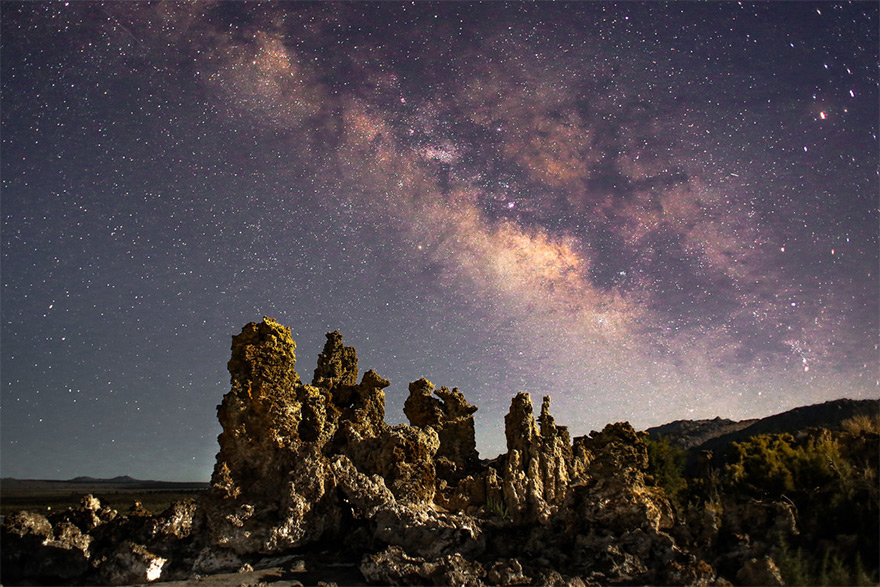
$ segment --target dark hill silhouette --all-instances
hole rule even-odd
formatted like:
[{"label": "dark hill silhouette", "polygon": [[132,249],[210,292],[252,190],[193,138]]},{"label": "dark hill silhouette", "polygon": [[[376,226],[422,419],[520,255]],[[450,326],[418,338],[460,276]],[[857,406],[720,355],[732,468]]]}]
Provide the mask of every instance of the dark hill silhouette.
[{"label": "dark hill silhouette", "polygon": [[149,481],[139,480],[127,475],[121,475],[109,479],[101,478],[96,478],[88,476],[79,476],[69,480],[66,482],[73,483],[113,483],[117,484],[124,483],[144,483]]},{"label": "dark hill silhouette", "polygon": [[654,439],[664,437],[672,444],[688,450],[690,454],[689,465],[693,465],[697,454],[703,451],[712,451],[716,461],[722,461],[733,442],[739,442],[756,435],[787,433],[796,435],[811,428],[823,428],[835,431],[841,430],[843,422],[858,416],[877,417],[880,413],[880,400],[862,400],[841,399],[808,406],[800,407],[775,415],[759,419],[736,421],[717,418],[710,420],[682,420],[645,430]]},{"label": "dark hill silhouette", "polygon": [[754,419],[737,421],[717,417],[713,419],[697,420],[678,420],[670,423],[655,427],[646,430],[650,437],[656,439],[662,437],[667,439],[672,445],[687,449],[695,448],[712,439],[747,428],[759,420]]},{"label": "dark hill silhouette", "polygon": [[177,482],[150,480],[140,480],[127,476],[118,476],[111,479],[104,479],[85,476],[79,476],[68,480],[54,480],[20,479],[10,477],[0,478],[0,493],[6,495],[12,493],[55,493],[64,491],[82,493],[113,491],[160,490],[185,490],[204,489],[210,485],[206,482]]},{"label": "dark hill silhouette", "polygon": [[857,416],[876,417],[880,412],[880,400],[861,400],[841,399],[818,404],[796,408],[780,414],[757,420],[749,426],[740,430],[730,432],[706,441],[699,446],[699,450],[711,450],[718,455],[725,453],[731,444],[756,435],[786,433],[796,434],[810,428],[824,428],[835,431],[842,430],[842,423]]}]

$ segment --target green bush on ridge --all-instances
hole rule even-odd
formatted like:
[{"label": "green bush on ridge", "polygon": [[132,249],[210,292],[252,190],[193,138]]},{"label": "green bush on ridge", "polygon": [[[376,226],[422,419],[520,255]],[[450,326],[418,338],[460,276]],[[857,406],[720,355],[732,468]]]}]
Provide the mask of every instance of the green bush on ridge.
[{"label": "green bush on ridge", "polygon": [[664,489],[667,496],[678,510],[682,504],[682,499],[688,486],[688,482],[683,473],[687,458],[687,451],[669,443],[668,438],[662,437],[656,440],[648,438],[644,439],[648,454],[649,462],[647,473],[653,480],[656,485]]},{"label": "green bush on ridge", "polygon": [[843,423],[842,430],[812,429],[794,434],[761,434],[733,443],[723,462],[714,461],[710,452],[699,455],[692,473],[684,474],[688,453],[663,438],[645,440],[649,458],[648,477],[666,492],[681,520],[687,512],[706,510],[720,514],[724,503],[746,499],[786,501],[795,507],[799,535],[770,537],[785,584],[822,585],[876,585],[880,563],[880,484],[877,479],[880,460],[880,417],[859,417]]},{"label": "green bush on ridge", "polygon": [[[878,435],[868,427],[861,425],[839,432],[816,428],[796,438],[790,434],[764,434],[734,444],[724,474],[724,493],[732,495],[744,495],[760,499],[787,500],[796,506],[801,534],[798,538],[800,555],[788,559],[790,582],[825,585],[848,584],[873,584],[869,575],[876,575],[878,566],[878,538],[880,527],[877,479],[877,455]],[[806,558],[801,566],[791,562],[801,556]],[[863,561],[867,562],[870,573],[865,570]]]}]

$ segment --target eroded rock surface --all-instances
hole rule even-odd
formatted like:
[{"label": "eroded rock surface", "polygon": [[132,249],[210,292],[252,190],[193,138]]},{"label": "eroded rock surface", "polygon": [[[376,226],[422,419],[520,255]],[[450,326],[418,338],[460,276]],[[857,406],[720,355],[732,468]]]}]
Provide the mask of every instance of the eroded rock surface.
[{"label": "eroded rock surface", "polygon": [[477,472],[479,465],[479,457],[476,446],[473,414],[479,409],[469,403],[457,388],[450,389],[443,387],[435,391],[434,385],[424,378],[409,384],[409,394],[404,406],[404,412],[412,426],[422,429],[431,428],[437,432],[439,444],[435,457],[438,468],[438,476],[449,484],[456,484],[468,475]]},{"label": "eroded rock surface", "polygon": [[508,449],[504,462],[502,477],[503,499],[513,521],[520,523],[545,523],[564,501],[574,470],[574,465],[570,439],[566,427],[556,425],[549,411],[550,397],[544,397],[539,424],[535,419],[530,396],[522,391],[513,398],[509,412],[505,418],[505,431]]},{"label": "eroded rock surface", "polygon": [[[268,554],[303,545],[333,533],[340,525],[342,513],[336,498],[335,484],[322,448],[332,437],[336,428],[329,407],[331,396],[318,387],[303,384],[295,370],[295,344],[287,328],[270,319],[265,319],[260,323],[249,323],[232,341],[232,356],[228,364],[232,388],[218,407],[218,417],[223,430],[219,438],[220,449],[212,478],[212,487],[203,505],[211,544],[240,554],[256,552]],[[326,371],[348,380],[353,375],[341,368],[334,371],[328,367]]]},{"label": "eroded rock surface", "polygon": [[[258,567],[261,559],[333,548],[348,561],[359,560],[364,581],[380,584],[490,585],[553,584],[708,584],[715,580],[715,570],[672,537],[693,535],[672,531],[677,523],[663,491],[646,483],[647,452],[640,438],[628,424],[616,424],[573,441],[550,413],[550,397],[544,397],[537,419],[528,393],[516,393],[504,422],[508,451],[491,461],[481,461],[476,450],[473,413],[477,410],[457,388],[438,388],[424,378],[410,384],[404,411],[411,424],[390,426],[385,421],[385,389],[390,383],[371,369],[359,379],[357,355],[338,332],[330,332],[309,385],[295,371],[295,345],[289,329],[266,317],[233,336],[229,368],[231,387],[216,410],[222,429],[210,490],[198,500],[180,502],[155,517],[135,508],[125,517],[88,497],[79,508],[51,518],[24,513],[7,516],[3,526],[3,582],[23,580],[74,583],[143,583]],[[751,550],[741,573],[743,580],[756,581],[773,569]]]}]

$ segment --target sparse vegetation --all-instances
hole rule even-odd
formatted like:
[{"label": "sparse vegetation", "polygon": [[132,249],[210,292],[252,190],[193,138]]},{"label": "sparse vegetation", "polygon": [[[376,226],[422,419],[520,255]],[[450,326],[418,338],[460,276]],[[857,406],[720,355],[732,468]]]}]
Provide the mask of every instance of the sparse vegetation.
[{"label": "sparse vegetation", "polygon": [[500,517],[503,520],[507,522],[510,518],[509,510],[502,497],[489,496],[486,503],[486,507],[488,511],[493,513]]},{"label": "sparse vegetation", "polygon": [[[877,462],[878,436],[872,424],[860,420],[839,433],[817,428],[796,438],[790,434],[758,435],[735,445],[725,470],[724,491],[732,495],[745,495],[760,499],[786,500],[797,507],[799,532],[795,554],[788,549],[783,566],[791,584],[808,584],[825,585],[873,583],[872,574],[876,579],[878,564],[878,536],[880,532],[880,503],[877,484]],[[788,546],[782,543],[783,554]]]},{"label": "sparse vegetation", "polygon": [[776,555],[776,559],[781,574],[786,585],[835,586],[869,586],[878,584],[864,568],[861,557],[857,554],[852,565],[848,565],[840,558],[826,548],[823,555],[817,558],[806,554],[803,548],[797,548],[794,552],[784,539],[780,538],[780,545]]},{"label": "sparse vegetation", "polygon": [[880,414],[876,414],[872,416],[864,415],[855,416],[842,422],[842,427],[845,432],[854,435],[858,435],[866,433],[871,434],[880,434]]},{"label": "sparse vegetation", "polygon": [[683,473],[687,458],[687,451],[671,444],[666,437],[662,437],[656,440],[649,438],[645,439],[649,459],[648,474],[653,480],[656,485],[663,488],[669,498],[678,509],[682,504],[682,500],[688,485]]},{"label": "sparse vegetation", "polygon": [[794,433],[760,434],[732,443],[729,450],[716,456],[710,451],[692,454],[671,444],[663,437],[645,440],[649,455],[648,477],[666,492],[680,519],[704,519],[724,526],[729,516],[738,516],[736,504],[781,502],[791,505],[797,532],[767,537],[772,545],[775,559],[787,585],[877,585],[880,572],[880,484],[877,477],[880,459],[880,419],[879,415],[857,415],[844,421],[834,430],[824,428],[796,429]]},{"label": "sparse vegetation", "polygon": [[733,445],[733,454],[726,470],[726,482],[730,488],[756,497],[811,493],[849,474],[849,465],[841,456],[838,443],[827,430],[816,431],[798,442],[791,434],[760,435]]}]

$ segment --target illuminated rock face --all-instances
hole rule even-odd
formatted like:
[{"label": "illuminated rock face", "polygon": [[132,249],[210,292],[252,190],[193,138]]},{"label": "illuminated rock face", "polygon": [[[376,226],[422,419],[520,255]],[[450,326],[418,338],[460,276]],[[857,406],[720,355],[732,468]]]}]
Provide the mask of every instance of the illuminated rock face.
[{"label": "illuminated rock face", "polygon": [[525,523],[546,522],[559,508],[564,501],[575,467],[569,435],[565,427],[555,425],[553,417],[549,413],[550,397],[544,397],[539,423],[535,421],[531,399],[527,393],[519,393],[512,400],[510,410],[505,419],[505,430],[508,451],[504,460],[502,479],[504,501],[514,521]]},{"label": "illuminated rock face", "polygon": [[432,502],[436,485],[434,457],[441,445],[436,429],[407,426],[388,426],[384,420],[384,389],[390,383],[370,369],[357,384],[358,370],[355,348],[344,346],[339,332],[329,333],[311,385],[302,383],[295,370],[295,345],[287,328],[266,317],[262,322],[248,324],[233,340],[229,367],[232,388],[218,408],[218,417],[223,428],[210,493],[203,503],[212,545],[240,553],[275,553],[321,540],[338,539],[343,535],[343,514],[351,509],[339,496],[340,475],[348,468],[333,467],[334,458],[343,455],[360,475],[378,475],[394,502],[422,505]]},{"label": "illuminated rock face", "polygon": [[212,477],[212,488],[203,504],[211,543],[243,554],[251,552],[271,553],[317,540],[340,525],[341,515],[335,498],[333,478],[329,471],[329,462],[321,451],[336,431],[330,395],[315,386],[303,384],[295,370],[295,345],[289,329],[268,318],[259,323],[250,323],[233,339],[231,359],[228,364],[232,387],[218,407],[218,417],[223,430],[219,438],[220,448]]},{"label": "illuminated rock face", "polygon": [[[375,553],[364,559],[364,575],[375,580],[402,582],[469,573],[477,579],[489,571],[460,557],[491,552],[502,539],[512,551],[533,549],[539,541],[551,549],[550,556],[562,556],[577,563],[581,574],[589,575],[596,552],[612,550],[621,534],[633,535],[631,548],[661,552],[670,560],[677,559],[673,540],[664,532],[672,526],[672,508],[660,489],[645,486],[646,448],[629,424],[616,424],[572,443],[566,428],[556,424],[550,412],[550,397],[544,397],[537,420],[528,393],[516,394],[504,422],[508,452],[491,462],[481,462],[476,451],[473,418],[475,409],[458,389],[439,388],[423,378],[410,384],[404,411],[411,425],[388,426],[384,420],[384,389],[390,383],[371,370],[357,384],[358,360],[354,348],[344,346],[339,332],[329,333],[311,385],[304,384],[295,371],[295,346],[288,329],[269,319],[247,325],[233,341],[229,365],[232,387],[217,410],[223,430],[210,493],[202,503],[211,547],[231,550],[239,555],[276,553],[326,539]],[[636,580],[658,580],[651,567],[624,550],[601,568],[603,580],[618,572]],[[487,517],[500,516],[502,526],[532,527],[529,546],[513,539],[485,532]],[[494,573],[522,574],[522,566],[513,556],[493,565]],[[553,538],[559,528],[580,539],[564,544]]]},{"label": "illuminated rock face", "polygon": [[479,457],[476,447],[473,415],[478,408],[468,403],[463,394],[456,388],[449,390],[446,386],[436,390],[431,382],[423,378],[409,384],[409,394],[404,406],[404,412],[412,425],[421,429],[431,428],[438,433],[439,445],[435,458],[438,468],[438,476],[448,484],[455,484],[466,476],[477,472],[479,467]]}]

